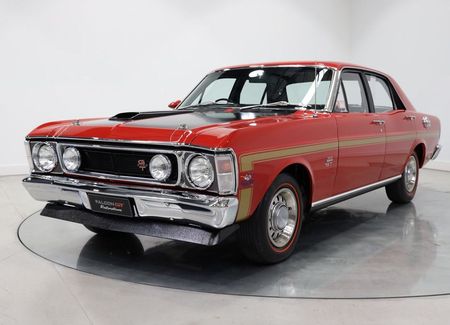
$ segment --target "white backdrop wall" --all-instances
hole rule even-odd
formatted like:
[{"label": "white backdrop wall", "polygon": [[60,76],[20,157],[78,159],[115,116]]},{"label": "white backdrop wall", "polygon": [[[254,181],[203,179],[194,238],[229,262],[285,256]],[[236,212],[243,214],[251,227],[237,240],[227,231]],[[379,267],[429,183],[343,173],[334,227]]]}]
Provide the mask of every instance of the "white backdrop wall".
[{"label": "white backdrop wall", "polygon": [[444,147],[437,161],[429,164],[435,167],[450,170],[450,17],[450,0],[353,0],[351,4],[351,58],[353,62],[373,67],[389,73],[397,80],[417,109],[440,117],[442,130],[441,141]]},{"label": "white backdrop wall", "polygon": [[184,96],[209,71],[220,66],[259,61],[311,59],[348,59],[350,52],[348,1],[320,0],[311,1],[287,0],[242,0],[230,1],[194,0],[112,1],[84,0],[72,1],[50,0],[33,1],[0,0],[0,109],[2,123],[0,137],[3,149],[0,158],[0,174],[22,173],[27,171],[23,145],[24,136],[34,127],[46,121],[97,116],[110,116],[123,110],[153,110],[166,108],[168,102]]},{"label": "white backdrop wall", "polygon": [[[448,142],[449,114],[446,108],[446,89],[450,84],[450,44],[449,40],[450,22],[445,19],[450,13],[449,3],[444,0],[395,0],[391,1],[349,0],[231,0],[227,1],[197,0],[110,1],[94,0],[67,1],[63,0],[0,0],[0,109],[2,121],[0,140],[4,149],[0,157],[0,174],[26,173],[26,164],[23,147],[24,136],[34,127],[45,121],[96,116],[110,116],[120,111],[164,109],[169,101],[182,97],[210,70],[220,66],[259,61],[311,59],[344,60],[371,66],[389,72],[397,79],[419,110],[428,111],[441,117],[443,129],[443,143],[448,148],[443,150],[440,159],[450,161],[450,146]],[[418,74],[417,64],[424,65]]]}]

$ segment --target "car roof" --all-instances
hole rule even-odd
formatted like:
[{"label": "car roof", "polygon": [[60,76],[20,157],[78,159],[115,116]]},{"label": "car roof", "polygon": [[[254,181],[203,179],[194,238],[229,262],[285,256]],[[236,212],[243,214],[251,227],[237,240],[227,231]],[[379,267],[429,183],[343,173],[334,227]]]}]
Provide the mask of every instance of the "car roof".
[{"label": "car roof", "polygon": [[352,68],[359,69],[368,70],[380,73],[382,73],[370,68],[355,64],[345,62],[329,61],[281,61],[277,62],[267,62],[247,64],[236,65],[224,67],[213,71],[218,71],[226,69],[253,68],[251,67],[267,67],[288,66],[323,66],[332,68],[340,70],[344,68]]}]

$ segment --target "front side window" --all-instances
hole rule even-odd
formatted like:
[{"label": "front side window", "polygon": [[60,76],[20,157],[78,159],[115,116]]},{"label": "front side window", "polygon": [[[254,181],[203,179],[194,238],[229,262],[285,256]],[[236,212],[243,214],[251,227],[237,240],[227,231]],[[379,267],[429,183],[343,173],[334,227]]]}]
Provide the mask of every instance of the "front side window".
[{"label": "front side window", "polygon": [[369,108],[367,98],[362,80],[360,74],[356,72],[343,72],[341,80],[342,80],[342,87],[345,94],[346,101],[348,112],[353,113],[369,113]]},{"label": "front side window", "polygon": [[382,79],[376,76],[372,75],[366,75],[371,94],[373,99],[374,109],[376,113],[386,112],[394,109],[394,105],[392,99],[389,87],[386,82]]},{"label": "front side window", "polygon": [[196,105],[218,104],[239,106],[256,105],[283,101],[288,103],[321,109],[325,108],[330,92],[333,70],[321,67],[257,67],[255,68],[239,68],[213,72],[207,76],[202,81],[181,104],[180,108]]},{"label": "front side window", "polygon": [[337,112],[343,113],[348,112],[347,106],[344,93],[343,87],[341,81],[339,88],[335,104],[334,111]]}]

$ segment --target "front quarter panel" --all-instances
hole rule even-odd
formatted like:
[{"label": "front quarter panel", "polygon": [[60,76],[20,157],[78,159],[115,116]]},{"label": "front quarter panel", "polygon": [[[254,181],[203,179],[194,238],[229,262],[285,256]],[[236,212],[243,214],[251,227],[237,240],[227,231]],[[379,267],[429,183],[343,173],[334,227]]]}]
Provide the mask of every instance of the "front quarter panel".
[{"label": "front quarter panel", "polygon": [[[310,113],[302,116],[298,115],[288,118],[280,118],[272,123],[264,123],[260,127],[256,120],[254,127],[244,128],[233,133],[230,138],[228,144],[236,153],[238,160],[239,175],[238,194],[240,203],[238,212],[237,221],[243,221],[252,215],[276,177],[285,169],[293,165],[300,165],[308,171],[311,181],[311,188],[305,190],[310,192],[309,202],[319,200],[331,195],[336,172],[338,148],[336,123],[331,114],[322,113],[315,117]],[[301,184],[307,180],[298,179]]]}]

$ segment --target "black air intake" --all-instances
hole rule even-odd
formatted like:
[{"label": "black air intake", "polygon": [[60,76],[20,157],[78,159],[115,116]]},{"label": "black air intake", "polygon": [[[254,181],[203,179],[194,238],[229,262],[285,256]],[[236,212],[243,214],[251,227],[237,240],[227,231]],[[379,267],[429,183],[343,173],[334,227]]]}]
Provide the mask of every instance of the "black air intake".
[{"label": "black air intake", "polygon": [[193,110],[176,110],[174,111],[161,111],[139,112],[126,112],[120,113],[110,118],[109,120],[116,121],[129,121],[146,119],[151,118],[155,118],[165,116],[175,115],[189,113],[193,112]]}]

